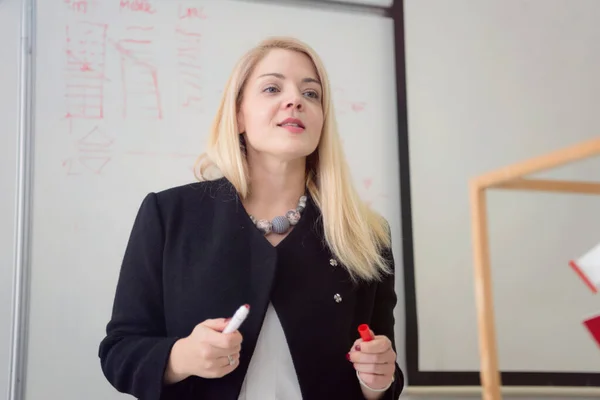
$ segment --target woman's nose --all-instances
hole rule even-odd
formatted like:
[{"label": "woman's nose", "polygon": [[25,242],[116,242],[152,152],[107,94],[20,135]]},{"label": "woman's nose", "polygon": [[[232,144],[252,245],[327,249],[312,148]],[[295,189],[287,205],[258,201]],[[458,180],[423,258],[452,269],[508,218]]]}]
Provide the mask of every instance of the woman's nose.
[{"label": "woman's nose", "polygon": [[287,103],[286,107],[287,109],[294,108],[301,110],[302,108],[302,102],[298,100],[294,100]]}]

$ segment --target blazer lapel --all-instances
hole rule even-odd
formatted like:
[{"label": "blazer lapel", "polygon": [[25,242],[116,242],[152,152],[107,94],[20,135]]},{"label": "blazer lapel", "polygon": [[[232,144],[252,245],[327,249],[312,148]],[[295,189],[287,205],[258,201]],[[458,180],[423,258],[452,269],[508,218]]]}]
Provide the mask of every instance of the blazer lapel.
[{"label": "blazer lapel", "polygon": [[240,389],[254,351],[266,312],[269,304],[271,292],[276,275],[277,253],[275,249],[253,224],[240,199],[233,185],[224,178],[215,182],[217,184],[215,196],[217,203],[213,220],[216,226],[233,222],[233,227],[226,227],[218,228],[228,232],[229,238],[222,238],[226,241],[231,240],[244,242],[232,246],[231,251],[242,249],[246,250],[244,255],[246,262],[239,266],[240,271],[229,278],[238,280],[236,287],[242,287],[243,295],[239,297],[242,302],[238,305],[250,304],[250,312],[246,320],[239,329],[244,338],[240,355],[240,365],[229,375],[232,383],[237,386],[236,391]]}]

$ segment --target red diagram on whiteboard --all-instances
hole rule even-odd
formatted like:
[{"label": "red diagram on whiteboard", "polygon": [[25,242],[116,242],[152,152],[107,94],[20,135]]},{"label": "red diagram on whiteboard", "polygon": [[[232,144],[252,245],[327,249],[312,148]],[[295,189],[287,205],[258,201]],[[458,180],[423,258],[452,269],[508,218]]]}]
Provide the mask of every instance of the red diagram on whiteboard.
[{"label": "red diagram on whiteboard", "polygon": [[194,171],[195,162],[198,157],[198,153],[189,153],[173,151],[155,151],[134,150],[123,153],[124,155],[131,156],[149,158],[153,159],[153,163],[160,163],[166,167],[164,168],[171,168],[176,167],[193,173]]},{"label": "red diagram on whiteboard", "polygon": [[[93,125],[91,129],[83,130],[83,134],[78,138],[74,138],[75,151],[75,155],[62,161],[62,165],[68,175],[79,175],[86,174],[99,175],[112,158],[112,152],[115,140],[114,138],[108,135],[100,125]],[[71,120],[70,127],[70,135],[75,135],[73,128],[73,123]]]},{"label": "red diagram on whiteboard", "polygon": [[335,87],[333,89],[333,99],[335,106],[335,111],[341,115],[351,113],[360,113],[366,109],[367,103],[363,101],[359,101],[351,98],[344,89]]},{"label": "red diagram on whiteboard", "polygon": [[361,185],[359,186],[360,192],[364,193],[363,199],[367,205],[372,206],[376,202],[383,199],[387,199],[387,195],[382,193],[378,193],[376,189],[372,186],[375,183],[373,178],[365,178],[360,181]]},{"label": "red diagram on whiteboard", "polygon": [[66,83],[65,94],[67,106],[66,118],[99,119],[103,118],[104,114],[103,104],[104,94],[103,86],[105,78],[105,66],[107,25],[87,22],[77,22],[66,26]]},{"label": "red diagram on whiteboard", "polygon": [[85,14],[89,11],[90,5],[91,2],[87,0],[63,0],[65,4],[69,9],[75,13],[81,14]]},{"label": "red diagram on whiteboard", "polygon": [[153,32],[154,27],[128,27],[129,37],[118,41],[115,46],[120,55],[122,79],[123,113],[123,118],[149,118],[162,119],[163,115],[157,69],[153,62],[153,57],[151,52],[153,41],[149,37]]},{"label": "red diagram on whiteboard", "polygon": [[85,173],[100,174],[102,170],[111,159],[110,157],[100,156],[95,156],[91,155],[89,156],[81,156],[74,158],[70,158],[64,161],[63,162],[63,166],[67,171],[67,175],[80,175]]},{"label": "red diagram on whiteboard", "polygon": [[128,11],[152,14],[156,13],[156,11],[149,0],[120,0],[120,10],[128,10]]},{"label": "red diagram on whiteboard", "polygon": [[184,19],[205,19],[207,18],[202,7],[187,7],[180,5],[179,5],[178,9],[178,13],[179,19],[183,20]]},{"label": "red diagram on whiteboard", "polygon": [[188,108],[201,111],[202,91],[201,83],[202,79],[201,70],[202,72],[201,61],[201,42],[202,34],[195,30],[181,26],[176,27],[177,61],[179,76],[179,100],[182,108]]},{"label": "red diagram on whiteboard", "polygon": [[82,138],[77,141],[78,146],[84,151],[88,151],[92,152],[97,151],[104,151],[108,149],[112,146],[114,142],[114,138],[109,137],[106,133],[97,126],[95,126],[92,130],[85,134]]}]

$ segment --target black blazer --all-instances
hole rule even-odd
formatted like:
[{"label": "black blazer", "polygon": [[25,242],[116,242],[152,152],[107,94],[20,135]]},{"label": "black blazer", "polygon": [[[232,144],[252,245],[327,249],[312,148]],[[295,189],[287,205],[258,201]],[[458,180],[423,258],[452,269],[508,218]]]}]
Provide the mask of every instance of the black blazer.
[{"label": "black blazer", "polygon": [[[357,336],[357,325],[367,322],[376,334],[386,335],[394,344],[394,275],[380,282],[353,284],[341,265],[331,266],[332,253],[323,245],[323,230],[318,209],[309,197],[300,222],[280,244],[272,246],[252,223],[231,183],[223,178],[215,181],[190,184],[147,195],[141,204],[125,252],[116,290],[112,315],[99,349],[102,370],[109,382],[118,390],[144,400],[206,399],[237,400],[270,300],[276,310],[286,336],[304,399],[364,399],[353,366],[345,357]],[[172,346],[175,341],[190,334],[194,326],[206,319],[230,317],[241,304],[250,303],[251,312],[239,330],[244,337],[239,365],[231,374],[219,379],[192,377],[173,385],[163,385],[163,376]],[[397,399],[403,389],[404,377],[397,363],[395,380],[384,399]],[[385,254],[393,266],[392,252]],[[335,293],[342,297],[341,303],[334,300]],[[306,331],[307,326],[318,328]]]}]

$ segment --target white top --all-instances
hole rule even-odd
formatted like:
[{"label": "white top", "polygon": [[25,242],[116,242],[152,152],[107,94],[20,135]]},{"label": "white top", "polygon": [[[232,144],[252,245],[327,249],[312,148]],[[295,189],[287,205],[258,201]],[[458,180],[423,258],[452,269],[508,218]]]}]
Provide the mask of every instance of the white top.
[{"label": "white top", "polygon": [[257,342],[238,400],[302,400],[301,393],[295,370],[285,335],[276,312],[270,302],[265,317]]}]

